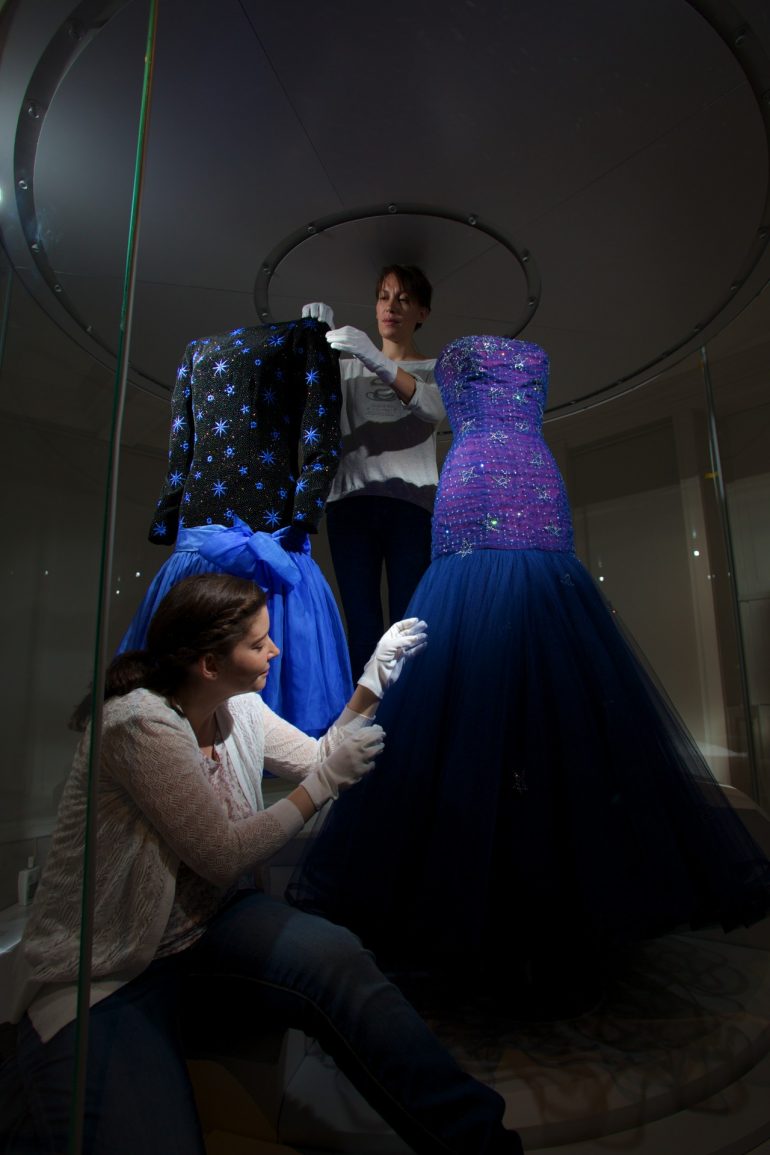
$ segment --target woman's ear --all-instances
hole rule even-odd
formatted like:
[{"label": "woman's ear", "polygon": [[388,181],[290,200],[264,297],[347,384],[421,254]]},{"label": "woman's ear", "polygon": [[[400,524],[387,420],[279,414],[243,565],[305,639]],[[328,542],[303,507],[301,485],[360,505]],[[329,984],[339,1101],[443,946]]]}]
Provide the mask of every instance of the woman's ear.
[{"label": "woman's ear", "polygon": [[199,657],[197,664],[198,670],[202,678],[206,680],[216,680],[219,673],[219,663],[217,657],[212,653],[208,653]]}]

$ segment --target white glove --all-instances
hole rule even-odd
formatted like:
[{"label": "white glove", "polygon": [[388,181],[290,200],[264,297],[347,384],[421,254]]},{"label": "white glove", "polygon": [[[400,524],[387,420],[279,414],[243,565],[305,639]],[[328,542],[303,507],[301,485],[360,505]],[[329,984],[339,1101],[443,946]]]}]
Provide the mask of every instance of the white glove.
[{"label": "white glove", "polygon": [[414,657],[427,646],[427,624],[414,616],[396,623],[383,635],[366,665],[358,683],[372,691],[378,698],[382,698],[387,689],[398,679],[405,661]]},{"label": "white glove", "polygon": [[331,307],[321,302],[313,302],[304,305],[301,314],[302,318],[310,317],[318,320],[328,325],[330,329],[334,329],[334,315]]},{"label": "white glove", "polygon": [[337,798],[339,791],[352,786],[373,768],[375,758],[384,748],[384,731],[380,725],[372,725],[349,736],[313,771],[304,778],[301,783],[318,811],[330,798]]},{"label": "white glove", "polygon": [[392,386],[395,381],[398,367],[396,363],[381,352],[364,332],[351,326],[344,326],[338,329],[333,329],[326,334],[326,340],[335,349],[353,354],[385,384]]}]

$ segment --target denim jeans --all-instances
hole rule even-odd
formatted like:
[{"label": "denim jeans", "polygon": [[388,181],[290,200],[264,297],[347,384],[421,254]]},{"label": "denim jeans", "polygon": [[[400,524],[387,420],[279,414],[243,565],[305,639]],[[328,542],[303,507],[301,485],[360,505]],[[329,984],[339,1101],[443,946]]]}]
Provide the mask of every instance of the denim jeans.
[{"label": "denim jeans", "polygon": [[390,624],[402,619],[415,588],[430,563],[431,543],[431,514],[412,502],[387,497],[362,496],[344,498],[328,503],[326,511],[326,521],[331,555],[346,621],[353,679],[360,675],[384,629],[380,591],[384,565],[388,591],[388,611]]},{"label": "denim jeans", "polygon": [[[520,1138],[500,1125],[505,1104],[498,1094],[463,1072],[350,931],[260,893],[245,893],[213,920],[202,940],[180,955],[155,961],[141,976],[93,1007],[90,1015],[88,1080],[84,1153],[93,1155],[205,1155],[184,1055],[180,1015],[216,1021],[223,1009],[236,1016],[240,1034],[293,1026],[316,1038],[361,1093],[414,1150],[429,1155],[520,1155]],[[74,1023],[43,1045],[27,1019],[22,1022],[15,1065],[18,1092],[35,1124],[33,1137],[21,1127],[5,1151],[20,1155],[65,1152],[75,1038]]]}]

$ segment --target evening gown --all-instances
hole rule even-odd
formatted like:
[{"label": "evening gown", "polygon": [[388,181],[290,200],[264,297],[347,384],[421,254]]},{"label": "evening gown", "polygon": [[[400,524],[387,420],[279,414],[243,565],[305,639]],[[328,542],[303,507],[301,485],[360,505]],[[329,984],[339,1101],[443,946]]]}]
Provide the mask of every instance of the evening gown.
[{"label": "evening gown", "polygon": [[565,946],[589,959],[598,951],[686,927],[747,925],[767,913],[770,895],[770,865],[728,803],[680,719],[625,636],[592,579],[574,553],[571,517],[563,481],[541,432],[548,380],[548,356],[539,346],[519,340],[474,335],[451,342],[438,359],[436,374],[454,436],[440,479],[433,522],[433,559],[407,610],[429,622],[429,645],[388,692],[377,715],[387,734],[385,750],[364,782],[339,798],[288,890],[289,901],[353,928],[390,968],[467,975],[474,966],[511,985],[545,960],[563,970]]},{"label": "evening gown", "polygon": [[240,328],[189,342],[178,370],[171,400],[168,465],[149,530],[150,542],[175,548],[155,576],[117,650],[143,649],[151,616],[167,591],[184,577],[201,572],[224,572],[254,580],[266,590],[272,640],[280,648],[261,696],[273,710],[308,734],[322,735],[341,712],[353,689],[345,634],[334,596],[311,552],[311,535],[316,533],[339,461],[341,392],[338,354],[325,341],[328,326],[312,318]]}]

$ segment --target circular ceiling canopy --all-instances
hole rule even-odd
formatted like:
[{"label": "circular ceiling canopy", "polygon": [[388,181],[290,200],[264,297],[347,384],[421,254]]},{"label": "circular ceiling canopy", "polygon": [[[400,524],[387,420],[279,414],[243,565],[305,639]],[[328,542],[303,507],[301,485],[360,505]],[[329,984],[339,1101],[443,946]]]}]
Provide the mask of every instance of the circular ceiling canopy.
[{"label": "circular ceiling canopy", "polygon": [[[161,0],[159,16],[131,358],[134,381],[161,393],[170,385],[179,354],[190,339],[264,318],[296,317],[306,300],[327,300],[339,321],[372,330],[373,282],[382,263],[420,263],[435,285],[434,311],[420,336],[426,355],[462,333],[522,333],[548,348],[552,364],[550,413],[580,409],[637,383],[703,342],[738,312],[770,277],[768,174],[770,111],[770,17],[762,0],[647,0],[619,5],[611,0],[522,0],[514,6],[491,0],[420,0],[404,12],[382,14],[355,1],[261,5],[254,0]],[[101,359],[110,359],[117,341],[148,11],[146,0],[47,0],[46,6],[18,0],[3,10],[7,46],[0,61],[4,145],[0,145],[0,218],[4,246],[21,278],[57,322]]]}]

